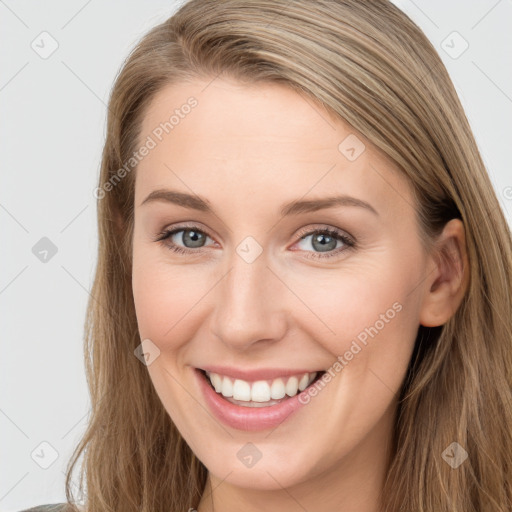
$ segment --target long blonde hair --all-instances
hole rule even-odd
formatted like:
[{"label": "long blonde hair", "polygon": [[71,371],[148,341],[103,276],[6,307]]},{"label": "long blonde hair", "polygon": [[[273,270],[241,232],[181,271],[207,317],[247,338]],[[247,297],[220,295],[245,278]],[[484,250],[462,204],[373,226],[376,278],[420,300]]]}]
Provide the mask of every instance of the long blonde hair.
[{"label": "long blonde hair", "polygon": [[[124,64],[111,91],[106,137],[99,180],[98,219],[99,247],[96,273],[87,312],[84,354],[92,408],[88,426],[68,465],[65,493],[70,506],[74,499],[71,488],[73,469],[83,455],[78,485],[87,498],[86,511],[147,512],[184,511],[197,506],[206,482],[207,471],[182,438],[156,394],[146,368],[133,354],[140,343],[131,288],[131,250],[133,227],[135,170],[119,174],[138,146],[141,122],[150,100],[166,85],[196,78],[227,76],[247,84],[275,82],[291,87],[327,108],[334,115],[349,123],[395,162],[414,188],[422,239],[430,243],[450,218],[460,218],[465,226],[470,278],[461,306],[444,326],[432,328],[419,327],[415,348],[399,399],[392,457],[382,497],[383,512],[510,512],[512,508],[512,250],[511,235],[455,89],[440,58],[421,30],[390,1],[334,0],[192,0],[144,36]],[[442,459],[443,452],[455,441],[468,452],[468,458],[456,470]]]}]

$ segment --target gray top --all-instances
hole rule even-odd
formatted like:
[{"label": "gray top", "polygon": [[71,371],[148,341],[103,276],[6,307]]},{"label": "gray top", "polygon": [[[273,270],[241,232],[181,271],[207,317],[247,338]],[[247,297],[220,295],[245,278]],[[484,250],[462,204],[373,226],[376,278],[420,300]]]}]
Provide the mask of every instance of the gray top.
[{"label": "gray top", "polygon": [[68,503],[58,503],[54,504],[46,504],[37,506],[29,509],[25,509],[18,512],[64,512],[66,508],[67,504]]}]

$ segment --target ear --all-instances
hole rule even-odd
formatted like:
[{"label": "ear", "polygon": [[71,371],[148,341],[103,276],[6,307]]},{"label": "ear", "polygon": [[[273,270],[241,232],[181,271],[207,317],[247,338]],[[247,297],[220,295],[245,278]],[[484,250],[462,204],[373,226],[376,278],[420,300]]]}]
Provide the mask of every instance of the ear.
[{"label": "ear", "polygon": [[420,324],[426,327],[435,327],[445,324],[455,313],[462,300],[469,281],[469,268],[466,248],[465,231],[462,221],[458,219],[452,219],[445,226],[442,233],[436,241],[434,250],[430,260],[429,268],[433,268],[428,277],[426,291],[420,311]]}]

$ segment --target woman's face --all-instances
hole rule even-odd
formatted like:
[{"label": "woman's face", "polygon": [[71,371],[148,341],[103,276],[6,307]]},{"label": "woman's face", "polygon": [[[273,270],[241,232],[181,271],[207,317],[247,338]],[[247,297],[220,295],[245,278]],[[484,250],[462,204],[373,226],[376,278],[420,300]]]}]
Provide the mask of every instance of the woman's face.
[{"label": "woman's face", "polygon": [[[398,392],[405,375],[420,321],[422,300],[428,286],[429,262],[420,241],[411,188],[395,167],[350,126],[329,116],[318,104],[279,84],[260,84],[249,87],[218,79],[170,86],[158,93],[144,117],[140,142],[148,148],[137,167],[133,251],[133,290],[140,336],[148,356],[147,370],[163,405],[193,451],[212,474],[228,483],[255,489],[280,489],[346,469],[348,474],[383,463],[392,428]],[[308,378],[302,374],[327,371],[324,377],[301,392]],[[212,388],[199,368],[222,375],[213,379],[219,393]],[[267,400],[290,391],[276,403]],[[157,242],[167,230],[176,232]]]}]

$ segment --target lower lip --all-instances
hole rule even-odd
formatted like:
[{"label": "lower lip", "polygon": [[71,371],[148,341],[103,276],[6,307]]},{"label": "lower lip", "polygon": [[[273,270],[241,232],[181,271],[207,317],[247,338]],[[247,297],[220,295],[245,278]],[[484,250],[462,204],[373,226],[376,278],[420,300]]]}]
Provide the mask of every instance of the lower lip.
[{"label": "lower lip", "polygon": [[210,386],[206,379],[205,375],[198,369],[193,369],[199,381],[199,384],[207,403],[214,416],[224,423],[233,428],[245,431],[258,431],[276,427],[287,419],[296,411],[306,404],[299,401],[301,394],[308,389],[275,405],[264,407],[248,407],[235,405],[225,399]]}]

